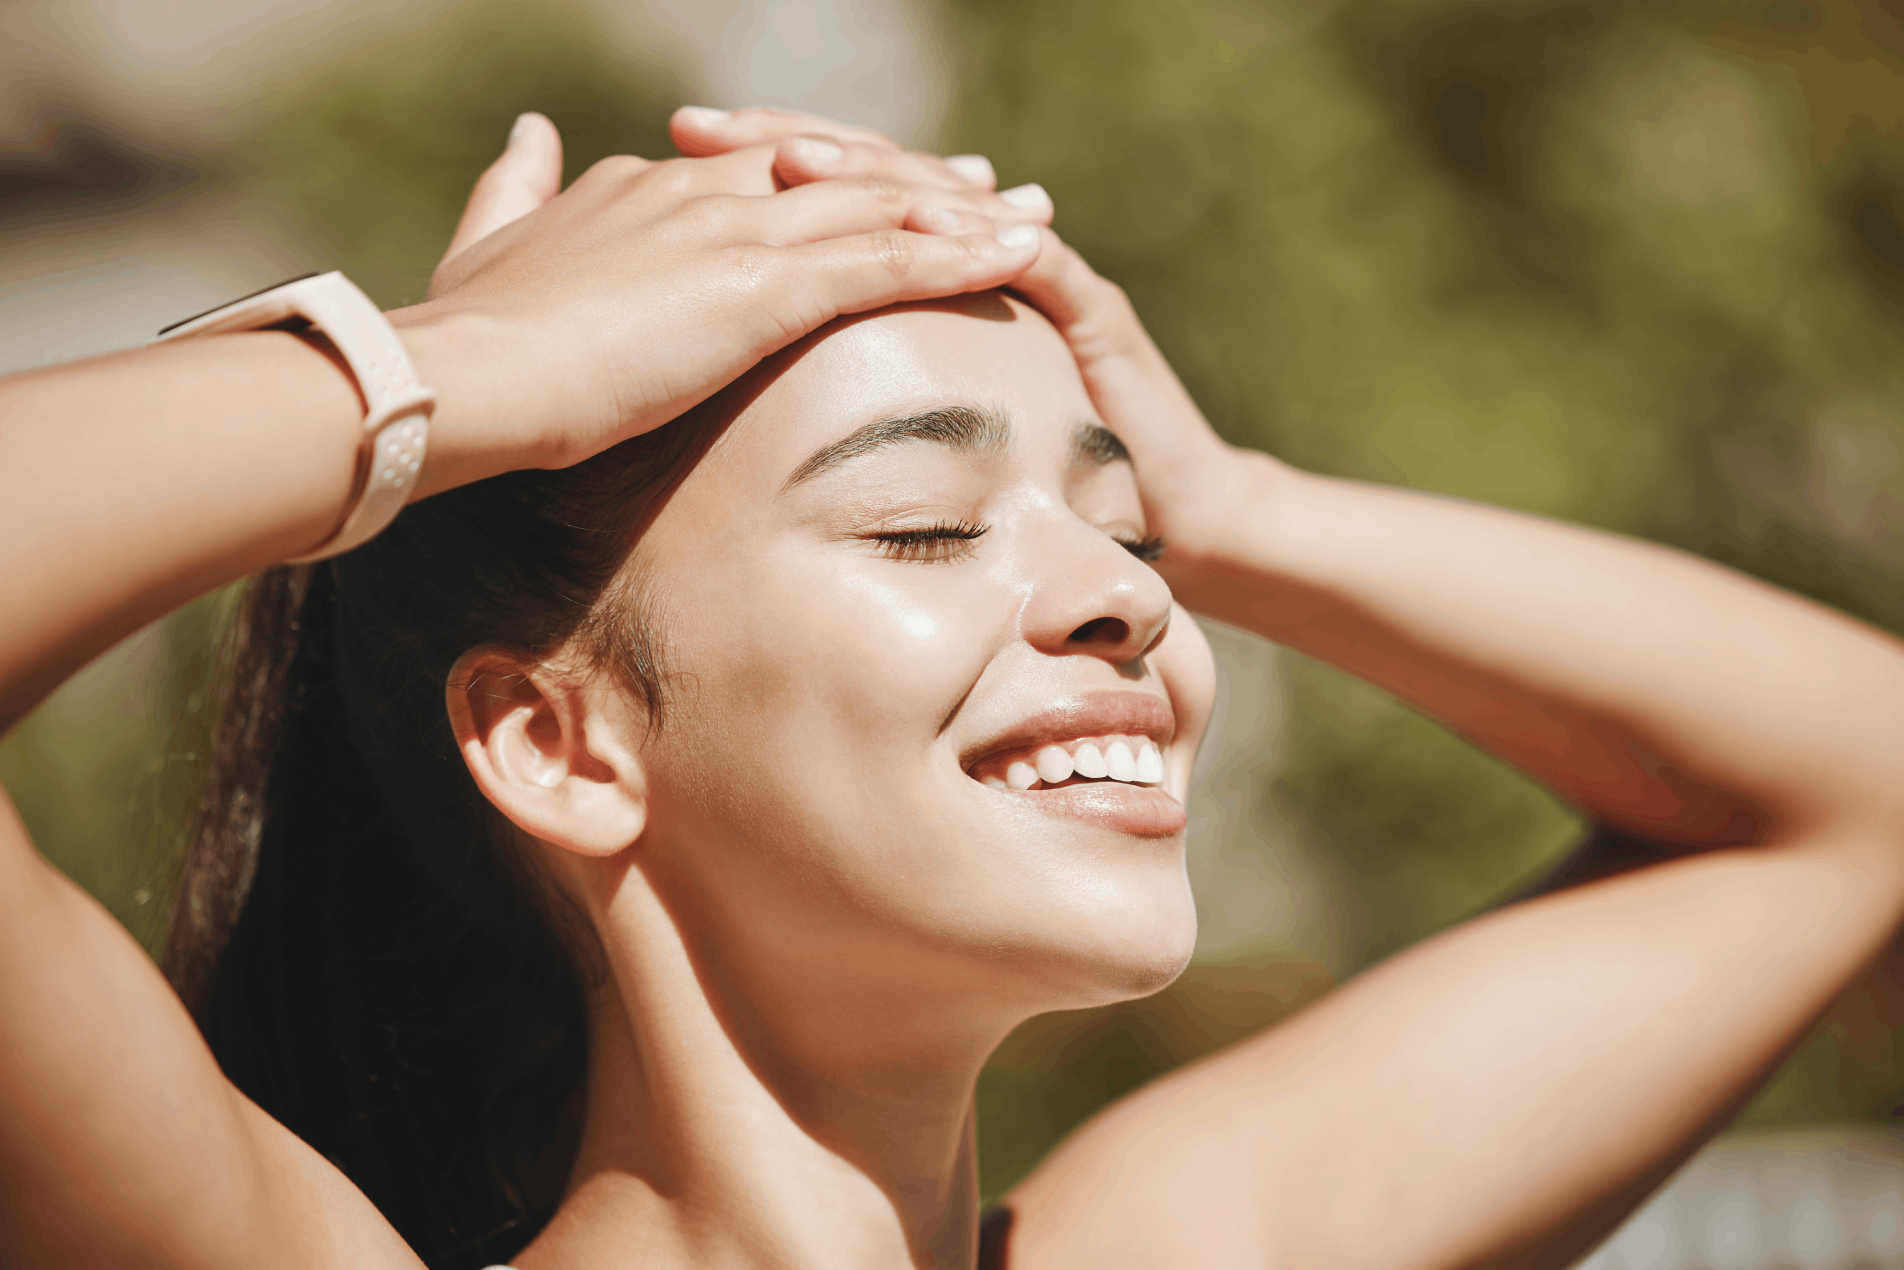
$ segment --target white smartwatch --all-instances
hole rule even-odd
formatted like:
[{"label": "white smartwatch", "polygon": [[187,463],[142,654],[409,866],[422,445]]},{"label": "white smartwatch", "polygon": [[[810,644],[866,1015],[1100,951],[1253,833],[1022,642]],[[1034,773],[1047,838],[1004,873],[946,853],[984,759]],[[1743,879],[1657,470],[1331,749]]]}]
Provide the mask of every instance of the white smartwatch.
[{"label": "white smartwatch", "polygon": [[354,375],[368,407],[352,496],[340,524],[319,548],[289,563],[318,561],[347,552],[381,532],[405,506],[416,483],[427,447],[429,423],[436,403],[435,393],[419,384],[406,349],[394,329],[372,301],[338,271],[295,278],[160,330],[159,341],[269,328],[294,331],[316,329],[333,343]]}]

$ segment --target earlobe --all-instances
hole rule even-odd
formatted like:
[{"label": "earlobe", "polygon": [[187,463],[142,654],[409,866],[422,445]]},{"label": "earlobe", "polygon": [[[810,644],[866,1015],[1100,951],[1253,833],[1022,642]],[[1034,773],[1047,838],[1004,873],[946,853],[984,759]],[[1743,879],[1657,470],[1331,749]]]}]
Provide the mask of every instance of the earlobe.
[{"label": "earlobe", "polygon": [[646,824],[646,789],[639,757],[605,689],[504,649],[488,647],[471,650],[457,661],[446,681],[446,704],[460,753],[479,789],[512,823],[533,837],[579,855],[602,858],[622,851],[639,837]]}]

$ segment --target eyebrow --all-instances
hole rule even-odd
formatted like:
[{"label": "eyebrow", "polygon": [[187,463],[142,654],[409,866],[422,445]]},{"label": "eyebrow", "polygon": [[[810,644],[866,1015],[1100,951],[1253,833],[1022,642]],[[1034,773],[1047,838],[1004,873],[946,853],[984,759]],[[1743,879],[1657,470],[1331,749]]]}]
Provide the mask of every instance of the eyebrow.
[{"label": "eyebrow", "polygon": [[892,445],[914,441],[934,443],[969,452],[995,452],[1009,445],[1011,430],[1009,420],[994,410],[964,405],[953,405],[869,423],[840,440],[825,445],[807,457],[783,483],[782,493],[846,463]]},{"label": "eyebrow", "polygon": [[[890,446],[915,440],[933,443],[968,452],[996,452],[1009,446],[1011,435],[1010,419],[995,410],[964,405],[954,405],[872,422],[810,454],[790,475],[782,486],[782,493],[853,460]],[[1099,423],[1084,423],[1075,428],[1069,444],[1073,462],[1098,467],[1114,462],[1131,462],[1129,452],[1117,436]]]},{"label": "eyebrow", "polygon": [[1113,462],[1132,463],[1129,452],[1122,441],[1106,427],[1096,423],[1080,424],[1074,431],[1071,440],[1072,457],[1075,463],[1101,467]]}]

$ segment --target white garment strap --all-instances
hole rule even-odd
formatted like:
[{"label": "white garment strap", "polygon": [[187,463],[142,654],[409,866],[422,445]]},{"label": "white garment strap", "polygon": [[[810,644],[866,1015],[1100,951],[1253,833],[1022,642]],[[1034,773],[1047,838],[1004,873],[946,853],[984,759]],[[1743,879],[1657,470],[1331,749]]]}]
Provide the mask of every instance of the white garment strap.
[{"label": "white garment strap", "polygon": [[402,339],[370,299],[338,271],[294,279],[167,328],[158,334],[161,341],[292,324],[318,329],[333,342],[355,376],[368,407],[356,478],[348,509],[335,532],[317,549],[290,562],[299,563],[334,557],[362,544],[386,527],[406,505],[415,486],[427,447],[429,422],[436,402],[435,393],[419,384]]}]

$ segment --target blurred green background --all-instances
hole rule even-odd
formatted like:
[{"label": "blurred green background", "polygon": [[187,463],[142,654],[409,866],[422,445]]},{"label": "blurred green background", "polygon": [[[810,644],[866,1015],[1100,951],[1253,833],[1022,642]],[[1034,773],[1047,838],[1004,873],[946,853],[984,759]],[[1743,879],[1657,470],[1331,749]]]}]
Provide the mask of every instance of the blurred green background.
[{"label": "blurred green background", "polygon": [[[1056,198],[1059,230],[1130,292],[1159,341],[1225,435],[1327,472],[1478,497],[1702,552],[1894,630],[1904,629],[1904,427],[1897,407],[1904,315],[1904,4],[1896,0],[1593,0],[1286,0],[1282,3],[961,0],[905,16],[901,33],[937,68],[939,89],[900,123],[916,145],[989,154],[1006,184],[1039,180]],[[1331,671],[1218,634],[1237,682],[1230,723],[1259,761],[1218,773],[1198,876],[1212,936],[1183,982],[1147,1003],[1035,1021],[1003,1050],[981,1086],[983,1186],[995,1195],[1091,1109],[1175,1063],[1286,1014],[1374,960],[1513,892],[1564,853],[1580,824],[1543,792],[1412,714]],[[544,110],[565,133],[571,174],[615,151],[665,155],[667,111],[710,82],[675,41],[627,37],[659,9],[495,2],[450,5],[330,41],[183,128],[115,144],[112,119],[79,91],[42,95],[40,140],[0,159],[0,208],[64,230],[178,198],[219,209],[275,264],[343,269],[387,307],[419,299],[468,189],[522,109]],[[48,854],[156,948],[172,861],[191,811],[205,667],[224,601],[214,596],[120,650],[0,743],[0,773]],[[1887,1118],[1904,1093],[1894,1038],[1904,1012],[1897,974],[1884,967],[1852,992],[1742,1119],[1753,1126]],[[58,180],[63,153],[131,171]],[[10,268],[23,268],[25,239],[0,237]]]}]

